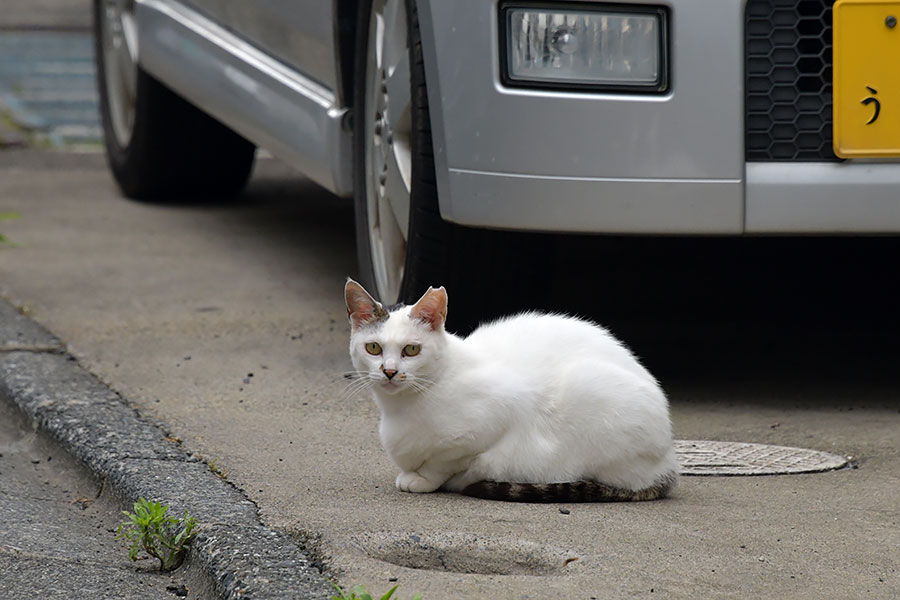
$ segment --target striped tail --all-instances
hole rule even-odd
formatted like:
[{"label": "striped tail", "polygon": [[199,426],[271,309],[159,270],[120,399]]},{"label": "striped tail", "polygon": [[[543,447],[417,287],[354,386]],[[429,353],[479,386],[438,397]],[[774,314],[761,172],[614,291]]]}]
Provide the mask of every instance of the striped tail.
[{"label": "striped tail", "polygon": [[636,491],[612,486],[594,481],[584,480],[560,483],[540,484],[482,481],[471,484],[462,490],[462,495],[492,500],[531,503],[619,502],[644,501],[665,498],[677,482],[677,473],[671,473],[663,476],[652,486]]}]

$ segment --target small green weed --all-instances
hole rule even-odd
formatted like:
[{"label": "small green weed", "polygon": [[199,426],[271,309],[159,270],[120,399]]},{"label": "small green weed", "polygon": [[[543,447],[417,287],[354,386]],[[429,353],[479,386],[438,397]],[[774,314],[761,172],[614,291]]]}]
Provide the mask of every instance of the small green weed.
[{"label": "small green weed", "polygon": [[[329,583],[335,588],[339,595],[335,596],[331,596],[331,600],[373,600],[373,598],[368,592],[364,586],[358,585],[351,589],[349,594],[345,592],[334,582]],[[383,595],[379,600],[389,600],[399,586],[394,586]],[[412,600],[422,600],[421,593],[416,593]]]},{"label": "small green weed", "polygon": [[227,473],[225,469],[218,464],[216,458],[207,463],[209,468],[215,475],[224,480],[227,480]]},{"label": "small green weed", "polygon": [[[16,219],[20,218],[20,214],[12,212],[7,212],[5,213],[0,213],[0,221]],[[8,243],[10,241],[0,232],[0,244],[4,243]]]},{"label": "small green weed", "polygon": [[182,518],[168,516],[168,506],[164,506],[157,502],[150,502],[141,497],[134,505],[134,512],[121,511],[129,519],[118,526],[116,539],[130,540],[129,559],[136,561],[141,550],[160,561],[160,571],[172,571],[183,562],[186,550],[196,532],[198,522],[186,512]]}]

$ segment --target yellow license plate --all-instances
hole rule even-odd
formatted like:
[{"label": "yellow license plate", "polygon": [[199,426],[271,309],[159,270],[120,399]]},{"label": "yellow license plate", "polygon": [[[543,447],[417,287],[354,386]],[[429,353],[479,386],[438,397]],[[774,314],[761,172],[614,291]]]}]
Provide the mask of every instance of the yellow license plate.
[{"label": "yellow license plate", "polygon": [[833,129],[834,151],[837,156],[845,158],[880,157],[900,157],[900,0],[838,0],[833,6]]}]

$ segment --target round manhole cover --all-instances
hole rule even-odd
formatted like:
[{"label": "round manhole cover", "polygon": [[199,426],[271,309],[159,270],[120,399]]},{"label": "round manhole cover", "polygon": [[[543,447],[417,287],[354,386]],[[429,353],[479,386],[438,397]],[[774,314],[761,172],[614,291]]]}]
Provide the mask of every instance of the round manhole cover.
[{"label": "round manhole cover", "polygon": [[675,445],[681,467],[681,475],[761,475],[818,472],[841,468],[847,465],[849,461],[848,457],[807,449],[751,443],[714,441],[676,440]]}]

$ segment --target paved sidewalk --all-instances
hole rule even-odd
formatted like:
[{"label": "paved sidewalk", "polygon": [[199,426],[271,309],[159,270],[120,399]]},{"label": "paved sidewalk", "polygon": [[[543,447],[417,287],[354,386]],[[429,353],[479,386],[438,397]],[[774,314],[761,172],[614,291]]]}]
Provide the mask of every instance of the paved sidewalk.
[{"label": "paved sidewalk", "polygon": [[[897,354],[889,313],[877,317],[882,330],[833,318],[826,332],[811,318],[809,329],[768,331],[734,319],[718,329],[699,312],[694,325],[681,327],[648,320],[631,328],[638,349],[651,348],[671,400],[678,438],[748,441],[810,448],[858,457],[859,468],[805,476],[685,478],[671,500],[653,503],[556,507],[491,503],[448,494],[410,495],[394,490],[395,471],[378,444],[376,410],[367,399],[348,396],[340,374],[349,367],[341,284],[354,265],[350,207],[266,160],[242,200],[227,206],[180,207],[127,202],[119,197],[100,158],[0,154],[1,208],[21,213],[23,218],[2,223],[2,232],[18,245],[0,249],[0,292],[62,338],[76,359],[152,422],[162,422],[169,437],[178,437],[189,456],[177,465],[213,476],[196,458],[203,457],[254,503],[266,528],[303,542],[342,584],[363,583],[380,594],[397,582],[404,600],[419,590],[427,600],[474,598],[596,597],[747,598],[896,598],[900,592],[896,557],[886,550],[900,545],[900,467]],[[43,371],[16,363],[17,390],[40,383]],[[59,357],[37,354],[5,359],[53,362]],[[242,528],[243,539],[262,543],[268,538]],[[182,507],[182,491],[170,491],[169,500]],[[850,301],[840,308],[861,315],[860,307]],[[243,505],[243,495],[227,504]]]},{"label": "paved sidewalk", "polygon": [[[146,494],[195,513],[207,524],[191,557],[189,574],[226,598],[324,598],[329,591],[318,570],[348,586],[363,583],[378,594],[399,583],[401,600],[420,590],[427,600],[518,598],[702,598],[893,599],[900,596],[896,548],[900,548],[900,405],[895,284],[885,281],[897,254],[889,239],[816,253],[772,250],[767,263],[733,255],[703,272],[707,254],[646,276],[643,261],[609,253],[620,270],[637,272],[635,290],[672,298],[671,288],[689,288],[681,326],[658,316],[617,328],[659,374],[671,399],[676,433],[679,438],[747,441],[812,448],[857,457],[859,468],[812,475],[684,479],[671,500],[646,504],[543,506],[491,503],[447,494],[409,495],[393,489],[394,469],[377,443],[377,411],[367,399],[349,395],[341,373],[349,368],[341,284],[355,269],[352,208],[271,161],[263,161],[243,198],[225,206],[172,206],[124,201],[111,181],[102,156],[0,151],[0,212],[19,212],[19,220],[0,222],[0,231],[16,245],[0,246],[0,294],[63,340],[65,346],[0,300],[0,391],[127,500]],[[0,28],[49,27],[84,31],[89,21],[87,0],[4,0]],[[582,288],[603,254],[586,242],[568,276],[569,289]],[[750,301],[739,295],[707,298],[710,282],[734,273],[749,281]],[[800,323],[767,320],[759,304],[786,304]],[[575,309],[591,315],[593,294],[605,294],[606,277],[589,289]],[[830,298],[834,286],[843,290],[844,303]],[[784,274],[765,279],[762,264]],[[726,316],[712,319],[703,306]],[[645,261],[665,259],[651,250]]]}]

